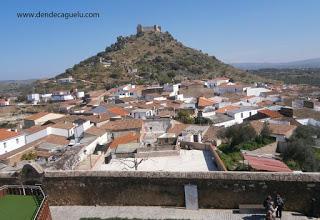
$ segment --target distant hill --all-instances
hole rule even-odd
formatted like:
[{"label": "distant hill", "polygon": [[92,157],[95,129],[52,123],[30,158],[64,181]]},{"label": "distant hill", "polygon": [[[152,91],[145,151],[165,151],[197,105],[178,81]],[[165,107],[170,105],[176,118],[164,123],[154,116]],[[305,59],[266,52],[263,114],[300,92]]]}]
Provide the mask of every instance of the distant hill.
[{"label": "distant hill", "polygon": [[33,85],[36,81],[35,79],[31,79],[27,80],[0,80],[0,96],[4,96],[13,95],[13,96],[27,93],[31,91],[32,91]]},{"label": "distant hill", "polygon": [[313,58],[315,59],[310,59],[297,61],[282,63],[231,63],[230,65],[243,70],[248,70],[267,69],[296,69],[315,68],[320,68],[320,58]]},{"label": "distant hill", "polygon": [[320,68],[298,68],[294,69],[290,68],[285,69],[283,68],[279,69],[269,68],[267,69],[266,69],[249,70],[249,72],[255,75],[257,75],[261,77],[279,81],[281,81],[287,84],[304,84],[316,86],[320,87]]},{"label": "distant hill", "polygon": [[[56,77],[54,79],[71,76],[77,81],[76,85],[71,85],[74,87],[91,89],[108,88],[128,82],[139,84],[156,83],[154,82],[163,83],[177,81],[184,79],[206,79],[221,76],[226,76],[238,81],[249,82],[257,81],[262,78],[258,76],[251,75],[245,71],[240,70],[222,62],[214,57],[197,50],[185,46],[173,37],[169,32],[150,31],[141,32],[127,37],[119,36],[116,42],[101,52],[80,62]],[[36,88],[39,92],[58,89],[61,88],[52,79],[48,81],[38,81]]]}]

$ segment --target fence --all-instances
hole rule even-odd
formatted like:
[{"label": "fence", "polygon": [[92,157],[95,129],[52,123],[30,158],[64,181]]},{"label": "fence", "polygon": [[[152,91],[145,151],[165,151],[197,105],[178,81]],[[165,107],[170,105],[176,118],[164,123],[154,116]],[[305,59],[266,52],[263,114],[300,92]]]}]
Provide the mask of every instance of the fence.
[{"label": "fence", "polygon": [[0,188],[0,198],[6,195],[18,195],[25,196],[30,195],[35,197],[36,198],[36,202],[38,207],[36,212],[34,215],[33,220],[51,220],[51,216],[47,199],[47,197],[40,186],[22,185],[5,185],[1,187]]}]

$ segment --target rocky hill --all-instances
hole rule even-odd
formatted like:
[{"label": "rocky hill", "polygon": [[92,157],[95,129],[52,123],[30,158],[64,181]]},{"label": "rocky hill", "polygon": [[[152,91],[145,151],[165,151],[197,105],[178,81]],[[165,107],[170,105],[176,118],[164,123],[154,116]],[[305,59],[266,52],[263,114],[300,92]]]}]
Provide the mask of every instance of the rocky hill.
[{"label": "rocky hill", "polygon": [[[178,81],[185,79],[204,79],[213,78],[219,76],[225,76],[230,77],[235,80],[250,82],[257,81],[260,77],[251,75],[244,71],[235,68],[220,61],[214,57],[197,50],[187,47],[177,40],[168,32],[149,31],[139,33],[126,37],[119,36],[116,42],[98,54],[80,62],[56,77],[57,78],[71,76],[76,79],[78,88],[109,88],[121,84],[129,82],[138,84],[155,83],[155,82],[162,83]],[[52,88],[55,89],[54,84],[50,81],[38,83],[36,87],[40,90]]]}]

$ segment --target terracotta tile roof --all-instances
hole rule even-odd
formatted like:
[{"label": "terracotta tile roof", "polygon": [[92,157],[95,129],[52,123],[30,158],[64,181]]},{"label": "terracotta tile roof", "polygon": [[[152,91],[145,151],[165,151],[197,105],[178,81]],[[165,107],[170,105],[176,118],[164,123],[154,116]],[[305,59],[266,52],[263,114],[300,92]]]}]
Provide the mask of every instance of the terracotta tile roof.
[{"label": "terracotta tile roof", "polygon": [[228,111],[240,109],[240,107],[239,106],[235,106],[229,105],[218,109],[217,111],[216,109],[216,113],[226,113]]},{"label": "terracotta tile roof", "polygon": [[111,131],[117,131],[124,130],[137,129],[142,128],[143,120],[137,119],[125,119],[127,120],[122,120],[110,121],[100,127],[100,128]]},{"label": "terracotta tile roof", "polygon": [[40,138],[41,142],[54,143],[52,144],[62,145],[66,145],[70,142],[66,139],[66,137],[56,135],[50,134],[52,135],[49,135],[41,139]]},{"label": "terracotta tile roof", "polygon": [[288,166],[284,163],[281,161],[275,159],[264,157],[262,157],[250,155],[243,153],[244,159],[248,161],[250,167],[251,167],[255,170],[260,171],[279,172],[292,172]]},{"label": "terracotta tile roof", "polygon": [[211,142],[215,140],[216,138],[217,140],[218,132],[221,128],[216,127],[212,126],[210,126],[205,134],[204,133],[203,140],[201,141],[206,142]]},{"label": "terracotta tile roof", "polygon": [[79,115],[66,115],[60,118],[49,120],[49,122],[51,122],[55,124],[60,123],[68,122],[73,123],[75,120],[80,119],[83,117]]},{"label": "terracotta tile roof", "polygon": [[21,135],[21,133],[12,131],[9,131],[5,129],[1,129],[0,127],[0,141],[6,140],[11,138],[16,137],[20,135]]},{"label": "terracotta tile roof", "polygon": [[191,125],[185,124],[175,124],[174,126],[168,129],[167,133],[175,133],[176,135],[177,136],[181,134],[183,130],[190,126]]},{"label": "terracotta tile roof", "polygon": [[48,114],[50,113],[46,112],[40,112],[35,114],[34,114],[25,118],[27,120],[36,120],[43,117]]},{"label": "terracotta tile roof", "polygon": [[51,143],[59,145],[67,145],[69,142],[66,138],[61,136],[55,135],[49,135],[47,136],[42,138],[38,140],[32,142],[21,147],[4,154],[0,155],[0,160],[6,160],[6,159],[15,155],[22,152],[31,150],[38,146],[42,143]]},{"label": "terracotta tile roof", "polygon": [[65,122],[60,122],[58,123],[50,126],[54,128],[65,129],[71,129],[75,127],[76,126],[72,123],[68,122],[63,123]]},{"label": "terracotta tile roof", "polygon": [[27,129],[25,129],[22,131],[28,134],[32,134],[45,129],[49,126],[51,125],[42,126],[38,125],[34,125],[36,126],[33,126]]},{"label": "terracotta tile roof", "polygon": [[117,148],[119,144],[125,144],[134,142],[139,143],[140,137],[140,136],[134,133],[131,133],[121,136],[118,137],[113,140],[109,147],[112,148]]},{"label": "terracotta tile roof", "polygon": [[[287,137],[290,135],[290,131],[291,132],[298,126],[293,125],[281,124],[268,123],[268,126],[271,131],[272,134],[283,135]],[[258,134],[262,131],[264,124],[264,122],[258,121],[251,121],[250,123],[251,125],[255,130]]]},{"label": "terracotta tile roof", "polygon": [[129,115],[129,112],[124,109],[120,107],[112,107],[106,110],[110,112],[111,112],[111,113],[122,116],[126,116]]},{"label": "terracotta tile roof", "polygon": [[103,129],[101,129],[94,126],[91,127],[85,131],[85,133],[92,134],[92,135],[101,136],[105,134],[107,132]]},{"label": "terracotta tile roof", "polygon": [[204,97],[199,97],[198,100],[198,107],[202,107],[211,106],[215,103],[214,101]]},{"label": "terracotta tile roof", "polygon": [[99,123],[101,122],[110,120],[110,118],[114,115],[111,115],[107,113],[103,113],[103,114],[96,115],[82,116],[82,118],[89,120],[91,121],[89,122],[95,123]]},{"label": "terracotta tile roof", "polygon": [[258,112],[263,114],[271,118],[278,118],[283,117],[279,112],[270,110],[268,109],[261,109],[263,110],[258,110]]},{"label": "terracotta tile roof", "polygon": [[257,105],[260,107],[265,107],[273,105],[273,102],[269,100],[265,100],[265,101],[258,102]]}]

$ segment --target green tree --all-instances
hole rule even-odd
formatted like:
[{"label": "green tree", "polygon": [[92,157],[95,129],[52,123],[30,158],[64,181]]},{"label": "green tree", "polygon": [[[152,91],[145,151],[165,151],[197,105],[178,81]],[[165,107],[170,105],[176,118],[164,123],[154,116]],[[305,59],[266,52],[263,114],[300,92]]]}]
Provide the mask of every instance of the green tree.
[{"label": "green tree", "polygon": [[260,135],[262,138],[266,138],[270,137],[271,133],[271,131],[269,127],[268,122],[264,122],[263,127],[261,131]]},{"label": "green tree", "polygon": [[184,123],[189,124],[193,124],[195,121],[193,117],[192,117],[188,111],[184,110],[180,110],[177,115],[176,119]]},{"label": "green tree", "polygon": [[228,139],[230,141],[230,145],[233,149],[234,148],[238,145],[247,141],[254,140],[257,136],[257,135],[253,127],[248,123],[242,123],[244,124],[240,124],[234,125],[230,127],[225,130],[224,137]]},{"label": "green tree", "polygon": [[281,155],[284,161],[291,167],[295,169],[301,169],[302,171],[306,171],[311,172],[320,171],[320,160],[316,156],[314,147],[315,143],[315,139],[319,137],[319,129],[312,126],[299,126],[295,131],[291,138],[289,139],[287,147],[282,151]]},{"label": "green tree", "polygon": [[36,152],[32,151],[31,152],[24,154],[21,156],[21,160],[33,160],[37,158],[37,156]]}]

